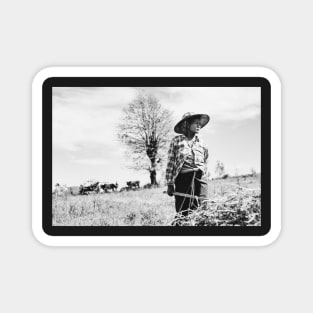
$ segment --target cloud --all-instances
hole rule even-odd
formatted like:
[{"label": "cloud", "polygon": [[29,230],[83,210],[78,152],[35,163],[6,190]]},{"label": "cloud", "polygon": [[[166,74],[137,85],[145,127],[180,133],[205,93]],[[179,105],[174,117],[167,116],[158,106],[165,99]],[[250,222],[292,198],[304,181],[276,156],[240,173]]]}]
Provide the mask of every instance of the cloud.
[{"label": "cloud", "polygon": [[118,144],[114,143],[106,143],[88,142],[84,142],[76,145],[76,150],[66,150],[70,152],[69,157],[72,163],[76,163],[81,164],[93,166],[96,165],[110,165],[114,159],[114,162],[118,161],[123,162],[122,155],[123,157],[123,150]]},{"label": "cloud", "polygon": [[122,115],[122,108],[135,98],[138,92],[142,91],[156,95],[163,106],[174,112],[174,120],[178,121],[185,112],[207,113],[211,116],[210,126],[207,131],[214,133],[222,126],[226,124],[230,127],[235,127],[242,121],[260,116],[260,88],[256,87],[179,87],[138,87],[134,88],[122,87],[53,87],[53,145],[73,153],[79,152],[82,144],[87,142],[99,145],[107,145],[115,149],[120,145],[117,139],[117,127]]},{"label": "cloud", "polygon": [[73,162],[80,164],[89,165],[108,165],[110,163],[107,159],[99,158],[87,158],[85,159],[77,159]]},{"label": "cloud", "polygon": [[181,87],[147,87],[143,88],[139,87],[134,88],[104,87],[90,87],[86,88],[76,87],[55,87],[53,90],[53,134],[55,139],[54,143],[62,146],[66,149],[75,150],[75,144],[84,141],[102,142],[114,138],[118,122],[121,116],[121,108],[134,99],[139,90],[156,95],[163,106],[173,111],[175,120],[179,120],[185,112],[201,112],[209,114],[212,120],[215,124],[227,122],[237,122],[254,118],[260,115],[260,88],[256,87]]},{"label": "cloud", "polygon": [[84,142],[103,143],[113,143],[117,140],[116,135],[116,130],[121,114],[121,108],[133,99],[136,93],[135,89],[129,88],[67,88],[59,87],[53,89],[53,144],[66,150],[71,151],[75,151],[79,150],[79,145]]},{"label": "cloud", "polygon": [[256,87],[250,88],[242,88],[236,87],[232,88],[228,87],[210,87],[206,88],[198,87],[186,88],[180,91],[180,101],[179,105],[175,102],[169,100],[167,104],[171,109],[175,110],[176,114],[180,117],[186,112],[206,113],[220,122],[229,121],[239,121],[253,118],[260,115],[260,88]]}]

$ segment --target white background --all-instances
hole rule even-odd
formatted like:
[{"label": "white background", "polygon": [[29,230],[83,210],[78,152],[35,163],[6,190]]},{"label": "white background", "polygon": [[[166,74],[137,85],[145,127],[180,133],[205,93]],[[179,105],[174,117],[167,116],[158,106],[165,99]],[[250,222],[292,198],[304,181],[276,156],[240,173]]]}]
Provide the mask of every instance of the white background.
[{"label": "white background", "polygon": [[[223,312],[244,312],[311,311],[312,251],[312,205],[311,201],[312,147],[311,135],[312,131],[312,47],[310,47],[312,23],[310,1],[289,2],[281,1],[218,1],[210,3],[206,1],[124,1],[105,2],[55,1],[50,3],[41,1],[3,2],[0,9],[1,55],[1,156],[1,260],[0,275],[1,294],[0,311],[5,312],[133,312],[196,312],[200,311]],[[280,76],[283,89],[283,219],[281,235],[275,243],[267,247],[250,248],[48,248],[37,242],[31,233],[31,84],[34,76],[40,69],[49,66],[265,66],[273,69]]]}]

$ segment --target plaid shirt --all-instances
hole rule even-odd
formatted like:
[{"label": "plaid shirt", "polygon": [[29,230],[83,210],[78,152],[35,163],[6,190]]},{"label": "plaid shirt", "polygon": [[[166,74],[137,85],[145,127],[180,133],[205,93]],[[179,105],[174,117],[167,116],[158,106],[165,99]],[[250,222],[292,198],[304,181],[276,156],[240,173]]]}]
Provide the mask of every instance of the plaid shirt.
[{"label": "plaid shirt", "polygon": [[168,153],[168,161],[166,171],[166,178],[167,184],[173,184],[183,165],[187,157],[190,153],[194,153],[195,160],[194,158],[195,166],[201,169],[204,174],[208,174],[207,173],[208,149],[202,140],[196,135],[193,140],[194,140],[194,144],[191,149],[188,143],[186,136],[182,135],[178,135],[172,139]]}]

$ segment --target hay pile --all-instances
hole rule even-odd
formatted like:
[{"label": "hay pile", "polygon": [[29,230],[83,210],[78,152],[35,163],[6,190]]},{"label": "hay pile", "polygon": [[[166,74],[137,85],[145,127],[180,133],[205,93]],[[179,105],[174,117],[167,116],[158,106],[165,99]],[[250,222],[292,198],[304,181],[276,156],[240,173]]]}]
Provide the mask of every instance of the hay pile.
[{"label": "hay pile", "polygon": [[259,190],[240,187],[235,190],[231,190],[221,195],[214,195],[208,200],[204,200],[202,206],[188,215],[184,217],[182,214],[178,214],[171,225],[188,226],[261,226],[261,191]]}]

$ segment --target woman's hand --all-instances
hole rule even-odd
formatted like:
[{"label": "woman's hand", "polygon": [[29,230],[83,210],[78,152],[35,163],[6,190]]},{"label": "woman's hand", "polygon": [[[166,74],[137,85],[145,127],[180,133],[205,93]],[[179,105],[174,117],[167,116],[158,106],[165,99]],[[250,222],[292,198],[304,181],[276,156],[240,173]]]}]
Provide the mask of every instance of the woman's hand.
[{"label": "woman's hand", "polygon": [[168,184],[167,193],[169,196],[173,196],[174,190],[174,185],[169,185]]}]

